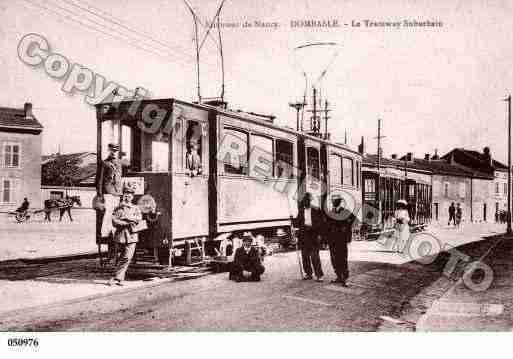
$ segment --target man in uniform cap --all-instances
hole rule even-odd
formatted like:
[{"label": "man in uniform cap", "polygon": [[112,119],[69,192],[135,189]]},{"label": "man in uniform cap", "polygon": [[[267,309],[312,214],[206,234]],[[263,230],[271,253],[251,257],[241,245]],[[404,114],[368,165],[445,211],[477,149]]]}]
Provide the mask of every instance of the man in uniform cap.
[{"label": "man in uniform cap", "polygon": [[250,233],[244,233],[242,237],[243,245],[236,250],[232,269],[230,273],[230,278],[235,280],[238,282],[246,280],[253,281],[260,281],[260,276],[265,272],[265,268],[262,264],[260,253],[260,251],[256,246],[252,246],[253,238]]},{"label": "man in uniform cap", "polygon": [[348,244],[352,239],[352,227],[356,219],[355,215],[351,211],[346,208],[346,204],[340,195],[336,194],[332,196],[332,209],[328,212],[326,220],[326,235],[329,246],[331,260],[334,271],[336,275],[336,279],[331,282],[336,283],[340,283],[343,287],[347,286],[346,282],[349,276],[348,265]]},{"label": "man in uniform cap", "polygon": [[103,198],[105,209],[101,229],[101,237],[109,237],[113,234],[112,217],[112,213],[115,207],[118,205],[120,196],[122,191],[122,169],[121,162],[117,155],[119,151],[119,146],[112,143],[108,145],[109,153],[107,157],[101,164],[98,175],[97,184],[97,192],[99,196]]},{"label": "man in uniform cap", "polygon": [[123,285],[126,272],[135,252],[136,246],[138,239],[137,226],[142,219],[142,214],[139,208],[132,203],[135,190],[128,182],[123,188],[123,192],[120,204],[114,211],[112,215],[112,223],[115,228],[114,241],[121,250],[121,254],[116,268],[114,277],[109,282],[110,285],[114,284]]}]

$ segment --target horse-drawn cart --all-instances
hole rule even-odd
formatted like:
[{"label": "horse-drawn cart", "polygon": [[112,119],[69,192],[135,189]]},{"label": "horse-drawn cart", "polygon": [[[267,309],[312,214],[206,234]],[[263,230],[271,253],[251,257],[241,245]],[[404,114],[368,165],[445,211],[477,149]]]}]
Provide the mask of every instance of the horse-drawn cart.
[{"label": "horse-drawn cart", "polygon": [[[30,209],[22,210],[18,209],[14,211],[2,212],[3,213],[14,216],[15,220],[19,223],[22,223],[27,221],[31,218],[35,217],[46,220],[51,221],[51,213],[54,211],[59,211],[61,221],[64,214],[68,213],[70,220],[73,221],[71,214],[71,208],[76,204],[79,206],[81,206],[80,196],[71,196],[66,198],[54,200],[45,200],[44,204],[46,208],[38,209]],[[44,214],[44,217],[41,215]]]},{"label": "horse-drawn cart", "polygon": [[14,216],[15,220],[20,223],[28,221],[31,217],[38,215],[41,213],[44,213],[44,209],[36,209],[38,210],[33,210],[17,211],[3,212],[7,214]]}]

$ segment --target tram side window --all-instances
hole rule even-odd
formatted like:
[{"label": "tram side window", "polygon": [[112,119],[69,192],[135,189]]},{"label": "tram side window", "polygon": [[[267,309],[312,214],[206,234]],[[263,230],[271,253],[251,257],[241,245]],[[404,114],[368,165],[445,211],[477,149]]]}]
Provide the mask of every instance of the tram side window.
[{"label": "tram side window", "polygon": [[121,156],[123,166],[129,167],[131,165],[132,153],[132,128],[128,126],[124,125],[122,127]]},{"label": "tram side window", "polygon": [[273,139],[268,137],[257,135],[252,135],[251,140],[250,171],[250,175],[256,177],[261,177],[266,178],[273,177],[274,164],[273,143]]},{"label": "tram side window", "polygon": [[364,190],[366,194],[371,195],[375,195],[375,182],[374,180],[370,178],[366,178],[365,180],[364,178]]},{"label": "tram side window", "polygon": [[319,151],[315,148],[311,147],[307,147],[307,171],[308,175],[316,179],[320,179],[320,168]]},{"label": "tram side window", "polygon": [[330,154],[330,169],[329,167],[330,174],[330,180],[332,184],[341,184],[342,182],[342,158],[338,155],[334,154]]},{"label": "tram side window", "polygon": [[290,142],[282,140],[276,140],[275,147],[276,147],[275,176],[278,178],[293,178],[293,144]]},{"label": "tram side window", "polygon": [[242,175],[248,173],[248,138],[248,134],[239,130],[228,128],[224,128],[224,136],[221,145],[221,155],[220,159],[224,162],[224,173],[229,174],[237,174]]},{"label": "tram side window", "polygon": [[354,181],[353,172],[354,171],[353,164],[353,160],[349,158],[343,158],[342,162],[343,166],[343,184],[348,185],[354,185],[353,179]]},{"label": "tram side window", "polygon": [[360,186],[360,162],[358,161],[356,161],[356,168],[355,175],[356,179],[355,184],[356,182],[356,187],[359,188]]},{"label": "tram side window", "polygon": [[185,144],[186,146],[186,169],[195,175],[202,173],[202,139],[201,126],[199,122],[195,121],[187,121],[186,140]]},{"label": "tram side window", "polygon": [[414,198],[415,194],[415,185],[411,184],[409,186],[409,196],[410,198]]}]

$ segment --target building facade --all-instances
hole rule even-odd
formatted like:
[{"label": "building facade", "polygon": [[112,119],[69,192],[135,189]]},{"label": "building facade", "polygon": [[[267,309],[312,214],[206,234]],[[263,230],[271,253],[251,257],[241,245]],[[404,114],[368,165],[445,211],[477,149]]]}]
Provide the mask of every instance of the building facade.
[{"label": "building facade", "polygon": [[33,207],[39,208],[41,203],[41,165],[40,161],[42,146],[42,135],[43,127],[32,114],[32,104],[26,103],[22,109],[0,107],[0,211],[9,211],[18,207],[26,196]]},{"label": "building facade", "polygon": [[454,149],[442,157],[444,159],[452,165],[466,170],[472,173],[474,178],[472,182],[472,220],[475,222],[494,222],[499,221],[501,211],[507,211],[507,181],[508,167],[500,162],[493,159],[490,148],[484,146],[482,152],[460,148]]}]

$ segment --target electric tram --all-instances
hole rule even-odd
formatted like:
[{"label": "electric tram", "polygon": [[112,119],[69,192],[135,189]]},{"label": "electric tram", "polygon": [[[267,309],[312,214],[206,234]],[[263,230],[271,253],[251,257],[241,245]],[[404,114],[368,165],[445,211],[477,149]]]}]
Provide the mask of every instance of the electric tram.
[{"label": "electric tram", "polygon": [[398,200],[403,199],[408,203],[408,210],[410,218],[410,230],[413,232],[424,230],[431,218],[431,208],[432,196],[430,175],[427,173],[409,172],[394,168],[381,168],[379,174],[376,169],[365,168],[362,172],[362,179],[363,185],[362,192],[363,214],[363,229],[364,235],[370,239],[378,237],[381,233],[387,233],[391,232],[394,224],[393,219],[396,206]]},{"label": "electric tram", "polygon": [[[211,258],[228,258],[238,244],[233,242],[234,234],[246,230],[269,239],[283,233],[292,236],[292,228],[303,210],[301,199],[306,192],[312,193],[313,204],[328,210],[334,193],[341,196],[361,221],[362,190],[361,173],[362,155],[347,146],[285,127],[276,125],[269,117],[227,109],[225,103],[191,103],[174,99],[136,100],[97,104],[97,150],[98,166],[106,157],[108,143],[118,144],[121,150],[119,154],[123,165],[123,181],[130,181],[137,189],[135,200],[145,208],[148,227],[140,236],[138,251],[165,265],[181,262],[186,264]],[[100,229],[103,212],[97,211],[96,241],[99,247],[109,241],[102,237]]]}]

